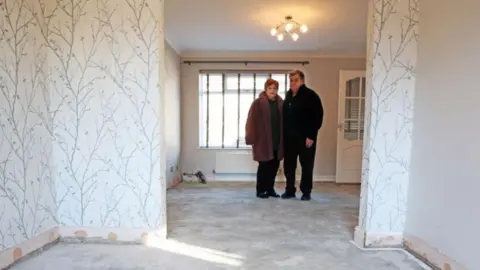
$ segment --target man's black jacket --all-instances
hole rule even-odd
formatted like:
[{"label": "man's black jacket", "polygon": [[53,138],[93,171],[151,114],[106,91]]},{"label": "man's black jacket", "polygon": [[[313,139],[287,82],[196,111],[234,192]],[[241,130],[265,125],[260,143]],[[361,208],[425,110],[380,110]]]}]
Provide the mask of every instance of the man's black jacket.
[{"label": "man's black jacket", "polygon": [[302,85],[294,97],[291,89],[286,94],[283,107],[284,127],[285,139],[301,139],[308,138],[315,141],[317,140],[318,131],[321,127],[323,122],[323,116],[324,112],[321,100],[317,93],[304,85]]}]

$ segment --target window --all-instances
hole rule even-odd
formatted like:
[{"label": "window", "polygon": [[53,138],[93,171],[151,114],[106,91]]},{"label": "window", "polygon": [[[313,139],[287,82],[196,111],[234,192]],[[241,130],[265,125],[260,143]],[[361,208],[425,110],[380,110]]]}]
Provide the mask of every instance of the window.
[{"label": "window", "polygon": [[200,137],[199,146],[203,148],[246,148],[245,139],[245,125],[249,110],[252,103],[259,93],[263,91],[265,81],[269,78],[273,78],[279,82],[279,95],[284,98],[286,92],[289,88],[288,71],[262,71],[256,72],[248,71],[231,72],[213,71],[203,72],[199,73],[200,123],[199,127]]},{"label": "window", "polygon": [[347,81],[346,85],[345,102],[344,139],[351,141],[358,140],[363,140],[364,132],[364,122],[365,100],[365,78],[358,77]]}]

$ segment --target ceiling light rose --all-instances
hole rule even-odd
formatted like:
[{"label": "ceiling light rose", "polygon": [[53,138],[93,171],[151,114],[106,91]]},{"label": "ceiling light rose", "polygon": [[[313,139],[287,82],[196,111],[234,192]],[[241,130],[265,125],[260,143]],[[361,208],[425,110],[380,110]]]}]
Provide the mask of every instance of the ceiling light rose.
[{"label": "ceiling light rose", "polygon": [[299,38],[299,33],[305,33],[309,30],[306,24],[300,24],[297,22],[293,20],[292,16],[285,16],[285,21],[281,23],[275,27],[270,30],[270,34],[273,36],[276,36],[278,41],[280,41],[284,40],[285,35],[289,35],[292,39],[293,41],[297,41]]}]

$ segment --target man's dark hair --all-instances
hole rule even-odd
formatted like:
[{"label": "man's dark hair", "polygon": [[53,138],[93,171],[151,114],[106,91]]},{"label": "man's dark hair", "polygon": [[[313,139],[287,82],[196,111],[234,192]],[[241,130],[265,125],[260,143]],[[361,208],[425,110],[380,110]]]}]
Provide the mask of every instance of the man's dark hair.
[{"label": "man's dark hair", "polygon": [[292,71],[289,73],[289,77],[290,76],[298,75],[303,81],[305,80],[305,76],[303,71],[297,69]]}]

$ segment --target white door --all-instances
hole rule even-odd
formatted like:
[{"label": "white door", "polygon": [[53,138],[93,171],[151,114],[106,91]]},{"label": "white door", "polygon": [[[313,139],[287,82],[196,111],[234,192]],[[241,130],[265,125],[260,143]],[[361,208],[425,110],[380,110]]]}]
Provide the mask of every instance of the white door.
[{"label": "white door", "polygon": [[361,183],[362,156],[362,152],[364,129],[365,95],[365,71],[356,71],[340,70],[338,115],[337,136],[337,149],[336,180],[337,183]]}]

